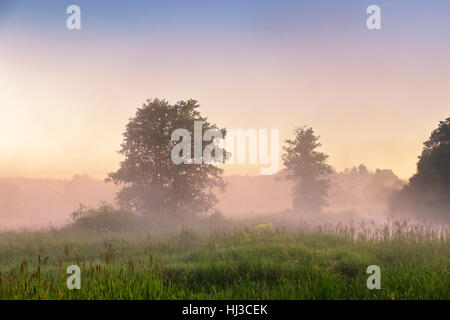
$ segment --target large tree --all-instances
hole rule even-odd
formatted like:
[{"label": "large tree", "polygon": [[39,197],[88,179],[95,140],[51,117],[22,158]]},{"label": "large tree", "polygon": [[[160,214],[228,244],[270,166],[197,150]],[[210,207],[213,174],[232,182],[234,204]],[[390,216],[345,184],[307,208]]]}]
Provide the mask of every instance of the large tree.
[{"label": "large tree", "polygon": [[286,173],[286,179],[294,181],[294,186],[292,191],[293,197],[293,207],[297,212],[308,213],[314,213],[321,212],[323,207],[327,205],[326,200],[327,193],[329,186],[329,175],[332,171],[331,167],[326,162],[328,155],[317,150],[321,145],[319,142],[319,137],[315,135],[313,129],[307,126],[294,130],[295,138],[286,140],[287,146],[284,147],[283,161]]},{"label": "large tree", "polygon": [[390,207],[392,211],[416,216],[421,218],[442,219],[450,219],[450,117],[440,122],[437,129],[432,132],[430,137],[424,144],[422,153],[417,164],[417,172],[401,190],[393,194],[390,201]]},{"label": "large tree", "polygon": [[[203,213],[213,208],[218,200],[212,192],[212,188],[224,189],[225,184],[221,177],[223,170],[212,163],[203,162],[198,164],[188,163],[175,164],[172,160],[172,150],[180,142],[171,140],[173,132],[177,129],[186,129],[192,136],[194,132],[194,121],[201,121],[204,131],[209,129],[218,130],[225,136],[225,129],[220,129],[208,122],[207,118],[201,116],[197,109],[199,106],[196,100],[181,101],[171,105],[165,100],[153,99],[147,101],[142,107],[137,110],[135,117],[131,118],[127,124],[123,142],[119,153],[125,157],[117,171],[109,174],[107,180],[123,186],[117,195],[118,204],[125,208],[142,214],[157,215],[170,215]],[[203,151],[206,145],[200,137],[200,145]]]}]

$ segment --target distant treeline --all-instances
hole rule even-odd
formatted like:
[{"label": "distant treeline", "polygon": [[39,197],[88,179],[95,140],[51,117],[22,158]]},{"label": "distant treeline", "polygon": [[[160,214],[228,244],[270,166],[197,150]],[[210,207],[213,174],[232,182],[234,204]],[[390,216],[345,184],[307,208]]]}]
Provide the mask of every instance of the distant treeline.
[{"label": "distant treeline", "polygon": [[[0,178],[0,226],[48,226],[50,222],[55,225],[59,225],[67,221],[71,212],[81,205],[95,206],[102,202],[113,203],[118,188],[99,179],[95,179],[82,175],[78,175],[69,180],[14,178]],[[328,201],[329,207],[325,210],[336,212],[353,209],[359,212],[383,212],[393,191],[401,188],[405,184],[390,170],[377,170],[373,172],[369,171],[365,166],[361,165],[338,173],[332,173]],[[224,176],[227,187],[224,193],[216,193],[219,200],[217,208],[228,216],[239,216],[246,214],[271,213],[290,209],[292,204],[290,189],[290,183],[282,179],[279,174],[272,176]]]}]

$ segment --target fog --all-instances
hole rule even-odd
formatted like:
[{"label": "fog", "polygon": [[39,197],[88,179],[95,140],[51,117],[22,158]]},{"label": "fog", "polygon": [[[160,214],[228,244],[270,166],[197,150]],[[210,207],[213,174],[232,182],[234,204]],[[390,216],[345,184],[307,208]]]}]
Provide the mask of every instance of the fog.
[{"label": "fog", "polygon": [[116,190],[113,185],[104,183],[102,180],[92,179],[86,176],[75,176],[69,180],[45,179],[9,178],[0,178],[0,225],[4,228],[10,228],[25,227],[30,228],[62,225],[69,219],[71,211],[77,208],[81,204],[93,206],[97,205],[100,201],[113,202]]},{"label": "fog", "polygon": [[[72,211],[76,209],[82,204],[88,206],[97,206],[103,202],[114,203],[115,193],[120,189],[112,184],[83,175],[77,175],[68,180],[56,179],[0,178],[0,227],[4,229],[19,228],[39,228],[53,226],[60,226],[68,222]],[[334,172],[331,176],[331,185],[328,198],[328,204],[322,215],[314,217],[322,222],[346,222],[359,219],[384,220],[389,217],[387,206],[388,200],[393,191],[401,188],[405,182],[400,179],[390,170],[377,170],[373,172],[369,171],[365,166],[361,165],[341,172]],[[243,176],[233,175],[224,177],[227,187],[224,193],[216,192],[219,202],[216,208],[222,212],[225,217],[238,219],[248,217],[269,216],[285,217],[292,216],[291,184],[283,179],[283,175],[280,173],[272,176]]]}]

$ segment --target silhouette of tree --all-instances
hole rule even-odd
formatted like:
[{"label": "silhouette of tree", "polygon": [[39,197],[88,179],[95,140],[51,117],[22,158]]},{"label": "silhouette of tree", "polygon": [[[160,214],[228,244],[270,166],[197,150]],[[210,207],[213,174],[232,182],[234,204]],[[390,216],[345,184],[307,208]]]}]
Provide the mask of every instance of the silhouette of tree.
[{"label": "silhouette of tree", "polygon": [[[171,135],[177,129],[187,129],[193,137],[194,127],[194,121],[203,121],[203,131],[217,127],[208,122],[206,117],[202,117],[197,110],[199,106],[196,100],[181,101],[171,105],[166,100],[153,99],[148,101],[143,106],[137,110],[135,117],[130,119],[124,134],[124,141],[121,146],[119,153],[125,156],[125,160],[120,163],[120,168],[115,172],[109,174],[107,180],[124,186],[117,195],[117,200],[121,207],[143,214],[156,215],[165,215],[192,214],[205,212],[213,208],[217,202],[216,196],[211,192],[215,186],[220,190],[224,190],[225,184],[221,176],[224,171],[211,163],[191,164],[187,163],[175,164],[171,158],[172,149],[179,141],[171,141]],[[207,145],[201,138],[202,149]],[[226,129],[220,129],[224,137]]]},{"label": "silhouette of tree", "polygon": [[440,122],[438,128],[433,131],[429,139],[424,143],[424,147],[417,164],[417,172],[401,190],[393,194],[390,200],[390,207],[393,212],[400,212],[408,214],[415,214],[421,217],[438,218],[450,218],[450,117]]},{"label": "silhouette of tree", "polygon": [[295,138],[286,140],[287,146],[284,147],[283,161],[286,168],[286,179],[294,181],[294,186],[292,191],[293,197],[293,206],[296,211],[306,213],[310,213],[321,212],[323,207],[327,205],[325,198],[330,184],[329,175],[332,171],[331,167],[326,162],[328,156],[324,153],[315,150],[322,145],[318,142],[320,137],[314,135],[313,129],[309,127],[295,129]]}]

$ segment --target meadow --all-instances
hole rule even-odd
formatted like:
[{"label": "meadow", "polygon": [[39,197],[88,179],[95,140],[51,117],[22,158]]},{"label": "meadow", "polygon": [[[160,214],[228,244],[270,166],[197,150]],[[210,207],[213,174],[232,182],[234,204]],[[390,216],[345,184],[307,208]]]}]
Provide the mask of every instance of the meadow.
[{"label": "meadow", "polygon": [[[311,225],[295,226],[291,223],[286,224],[249,222],[226,223],[222,221],[206,231],[200,228],[182,226],[173,232],[162,235],[155,232],[123,230],[119,231],[79,230],[63,228],[34,231],[0,231],[0,299],[450,299],[450,245],[448,228],[400,222],[392,222],[384,224]],[[378,265],[381,269],[381,290],[369,290],[365,284],[369,275],[365,272],[369,265]],[[66,268],[74,264],[81,268],[81,290],[68,290]]]}]

